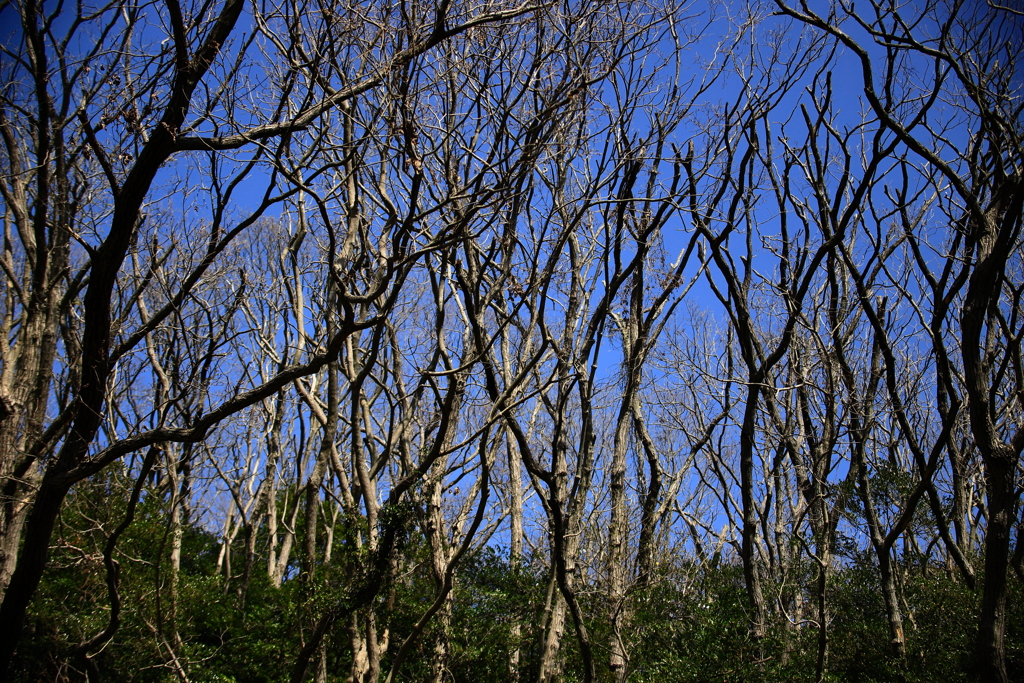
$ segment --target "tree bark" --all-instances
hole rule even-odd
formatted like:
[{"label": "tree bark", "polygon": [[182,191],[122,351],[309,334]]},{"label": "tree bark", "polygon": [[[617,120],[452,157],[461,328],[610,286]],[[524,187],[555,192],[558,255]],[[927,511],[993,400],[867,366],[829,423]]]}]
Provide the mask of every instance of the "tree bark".
[{"label": "tree bark", "polygon": [[1011,532],[1014,520],[1013,513],[1016,503],[1015,483],[1017,466],[1017,459],[1008,448],[1004,448],[986,458],[985,480],[988,505],[988,525],[985,541],[985,575],[982,588],[982,602],[979,625],[977,661],[978,673],[983,683],[1007,683],[1011,680],[1006,666],[1005,647],[1008,562]]}]

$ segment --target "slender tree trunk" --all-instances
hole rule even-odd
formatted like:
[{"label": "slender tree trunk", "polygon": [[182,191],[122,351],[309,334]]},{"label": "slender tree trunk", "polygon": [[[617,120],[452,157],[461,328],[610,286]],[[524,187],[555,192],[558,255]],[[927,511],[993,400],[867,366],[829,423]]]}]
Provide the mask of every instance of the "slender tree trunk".
[{"label": "slender tree trunk", "polygon": [[185,485],[177,470],[179,463],[175,461],[172,454],[181,452],[179,448],[169,448],[166,452],[168,456],[167,469],[169,476],[171,488],[170,517],[168,521],[170,542],[169,568],[168,616],[167,623],[170,629],[170,641],[173,645],[176,653],[180,653],[182,643],[178,626],[179,590],[183,531],[182,514],[183,502],[182,495]]},{"label": "slender tree trunk", "polygon": [[[35,489],[41,478],[33,456],[26,454],[26,450],[41,434],[51,387],[50,380],[57,342],[54,298],[57,293],[48,276],[45,281],[34,284],[43,291],[33,292],[14,360],[14,368],[3,373],[4,386],[0,386],[0,495],[0,600],[2,600],[16,565],[23,531]],[[62,258],[63,248],[59,246],[50,255],[54,262],[51,267],[60,267],[66,256]],[[41,250],[35,258],[46,258]]]},{"label": "slender tree trunk", "polygon": [[751,384],[748,392],[743,424],[741,432],[740,463],[740,477],[742,508],[742,533],[741,552],[746,590],[751,609],[750,622],[750,632],[756,643],[760,644],[767,634],[767,610],[762,590],[756,550],[757,510],[754,500],[753,461],[754,439],[757,405],[759,390],[757,384]]},{"label": "slender tree trunk", "polygon": [[906,653],[902,614],[899,603],[891,565],[891,547],[882,531],[880,522],[871,492],[870,481],[867,467],[864,461],[863,444],[859,442],[855,450],[855,465],[858,469],[858,487],[873,547],[878,563],[879,575],[890,635],[890,646],[893,656],[900,662],[905,662]]},{"label": "slender tree trunk", "polygon": [[978,672],[983,683],[1009,683],[1010,679],[1006,667],[1005,650],[1008,559],[1015,501],[1015,480],[1017,457],[1008,457],[1009,453],[997,453],[987,459],[985,475],[988,504],[988,524],[985,546],[985,572],[978,640]]},{"label": "slender tree trunk", "polygon": [[[642,446],[648,461],[649,479],[646,494],[641,502],[641,514],[637,553],[637,580],[640,587],[649,585],[655,570],[657,546],[655,532],[667,506],[662,502],[662,470],[657,451],[649,433],[639,396],[634,396],[632,410],[632,419],[635,432]],[[669,491],[664,495],[671,499],[676,493],[678,482],[669,486]]]},{"label": "slender tree trunk", "polygon": [[554,683],[561,679],[560,645],[564,633],[566,614],[566,604],[564,598],[558,589],[553,570],[548,585],[547,615],[539,664],[537,683]]},{"label": "slender tree trunk", "polygon": [[13,573],[0,610],[0,674],[5,673],[14,654],[20,635],[27,607],[43,573],[47,560],[50,538],[63,501],[69,489],[69,483],[61,482],[55,471],[49,476],[44,476],[27,521],[26,527],[36,532],[26,536],[17,565]]},{"label": "slender tree trunk", "polygon": [[346,679],[347,683],[363,683],[369,668],[367,643],[361,628],[359,614],[352,614],[349,618],[348,629],[350,646],[352,653],[352,660],[349,677]]},{"label": "slender tree trunk", "polygon": [[[610,477],[611,514],[608,553],[608,604],[610,629],[609,638],[609,663],[614,683],[623,683],[628,673],[628,660],[622,633],[628,622],[626,599],[628,560],[626,541],[628,517],[625,487],[628,433],[630,424],[630,396],[625,396],[618,418],[614,438]],[[632,380],[627,380],[627,395],[634,384]]]},{"label": "slender tree trunk", "polygon": [[[16,565],[22,534],[35,491],[42,477],[35,465],[36,455],[28,451],[41,434],[51,391],[52,370],[57,351],[60,312],[58,306],[62,293],[59,283],[68,267],[71,229],[53,230],[49,238],[37,239],[25,245],[34,266],[23,280],[25,307],[19,325],[17,346],[11,353],[8,344],[15,321],[12,316],[14,305],[5,305],[0,331],[4,336],[3,370],[0,374],[0,535],[0,598],[2,602]],[[35,172],[42,178],[38,182],[47,186],[56,179],[53,215],[47,216],[41,207],[35,209],[34,221],[53,220],[70,227],[76,220],[69,210],[70,183],[62,176],[64,151],[63,136],[58,130],[53,142],[58,165],[55,179],[47,158]],[[16,182],[5,196],[5,234],[3,259],[12,264],[8,223],[14,217],[21,234],[30,235],[35,231],[29,224],[31,200],[24,182]],[[69,363],[77,362],[73,341],[64,340]],[[42,137],[50,136],[45,117],[40,121]],[[17,166],[17,152],[9,149],[12,163]],[[77,384],[73,371],[68,381]],[[0,126],[8,125],[4,116]]]},{"label": "slender tree trunk", "polygon": [[[447,458],[441,457],[435,467],[435,471],[427,485],[429,491],[426,512],[426,534],[431,555],[431,565],[436,591],[442,590],[449,561],[449,554],[442,505],[442,478],[447,469]],[[447,671],[451,648],[450,643],[450,633],[452,601],[450,592],[434,617],[435,625],[435,640],[430,661],[431,683],[444,683]]]},{"label": "slender tree trunk", "polygon": [[[280,391],[274,399],[266,440],[267,452],[264,467],[264,478],[258,492],[260,500],[253,506],[252,525],[258,527],[256,515],[266,514],[268,544],[267,549],[267,576],[273,578],[277,560],[278,534],[277,468],[282,454],[280,433],[283,426],[285,402],[285,391]],[[247,550],[247,567],[242,588],[244,601],[244,593],[247,589],[255,557],[255,536],[254,534]]]},{"label": "slender tree trunk", "polygon": [[365,610],[367,662],[367,671],[364,679],[365,683],[375,683],[379,680],[381,672],[381,653],[386,653],[389,646],[389,633],[386,628],[382,637],[378,635],[374,605],[370,603]]},{"label": "slender tree trunk", "polygon": [[[291,514],[286,525],[286,529],[277,558],[276,565],[272,568],[271,579],[271,584],[276,588],[280,588],[287,570],[296,537],[295,530],[298,519],[298,514],[300,507],[300,503],[298,499],[292,504]],[[287,505],[287,498],[284,503]]]},{"label": "slender tree trunk", "polygon": [[828,628],[829,612],[828,608],[827,593],[828,564],[831,560],[827,551],[823,553],[819,544],[818,555],[819,566],[815,590],[817,602],[817,617],[819,622],[816,659],[816,683],[823,683],[827,667],[828,645],[829,641]]},{"label": "slender tree trunk", "polygon": [[450,592],[443,605],[434,616],[436,633],[436,640],[433,648],[430,666],[431,674],[431,683],[445,683],[452,678],[448,668],[451,655],[451,647],[450,636],[452,612],[452,597]]},{"label": "slender tree trunk", "polygon": [[[16,565],[24,527],[33,502],[32,488],[41,480],[38,471],[33,467],[21,478],[24,483],[16,483],[12,480],[5,482],[3,500],[0,504],[3,518],[0,522],[2,529],[0,536],[0,600],[2,600],[12,576]],[[0,475],[1,481],[4,475]]]},{"label": "slender tree trunk", "polygon": [[[517,577],[522,568],[523,544],[523,497],[521,464],[511,436],[506,432],[506,450],[509,471],[511,508],[511,530],[509,563]],[[509,632],[512,645],[509,656],[509,683],[519,683],[520,641],[522,636],[521,625],[518,618],[514,618]],[[507,356],[507,351],[503,350],[503,355]],[[511,376],[510,372],[505,376]]]}]

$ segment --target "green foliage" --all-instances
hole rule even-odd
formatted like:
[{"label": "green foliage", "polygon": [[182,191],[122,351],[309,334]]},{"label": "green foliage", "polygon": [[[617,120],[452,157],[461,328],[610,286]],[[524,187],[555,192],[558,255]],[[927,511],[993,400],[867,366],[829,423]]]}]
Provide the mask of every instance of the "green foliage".
[{"label": "green foliage", "polygon": [[[294,631],[293,586],[273,589],[263,573],[255,572],[244,610],[238,608],[238,592],[228,589],[216,572],[218,539],[196,524],[182,526],[181,568],[175,587],[171,582],[169,556],[170,531],[167,524],[166,501],[156,495],[143,496],[133,524],[122,537],[114,557],[120,566],[121,624],[112,641],[92,659],[106,680],[152,682],[176,680],[167,654],[177,632],[181,644],[174,646],[177,658],[188,663],[192,681],[277,681],[286,676],[299,643]],[[102,552],[107,533],[123,520],[129,482],[113,475],[105,480],[91,482],[72,492],[62,514],[57,542],[51,550],[51,562],[34,600],[12,672],[12,681],[85,680],[81,664],[69,658],[74,648],[104,629],[109,621],[109,606]]]},{"label": "green foliage", "polygon": [[747,599],[743,581],[742,567],[736,564],[716,562],[701,564],[687,560],[667,569],[635,598],[636,613],[632,643],[632,680],[642,683],[668,681],[774,681],[806,678],[808,674],[807,643],[812,634],[805,630],[773,628],[762,642],[756,642],[749,633]]},{"label": "green foliage", "polygon": [[[539,636],[537,612],[543,606],[545,587],[543,580],[518,562],[510,562],[508,556],[497,549],[489,547],[467,561],[457,584],[451,638],[456,654],[450,666],[454,678],[465,681],[500,680],[508,677],[510,656],[518,648],[522,659],[531,664],[531,653]],[[521,671],[521,679],[529,680],[528,671]],[[519,625],[519,633],[514,632],[514,625]]]},{"label": "green foliage", "polygon": [[[121,539],[116,555],[121,571],[122,623],[113,640],[93,659],[106,680],[149,682],[173,681],[171,648],[195,681],[267,682],[287,680],[301,645],[301,634],[319,615],[350,598],[373,558],[357,540],[367,531],[361,518],[346,519],[336,527],[330,562],[318,566],[315,581],[304,585],[293,576],[278,589],[270,583],[259,557],[243,599],[237,577],[228,582],[217,569],[218,538],[195,523],[183,526],[181,570],[173,587],[169,569],[170,532],[165,499],[151,492],[143,497],[134,523]],[[763,642],[754,642],[748,632],[748,608],[741,567],[734,563],[677,558],[662,565],[647,586],[630,593],[632,616],[626,628],[632,682],[808,680],[813,677],[818,630],[813,605],[814,568],[809,564],[788,574],[784,585],[765,581],[766,594],[783,596],[786,613],[774,602],[774,623]],[[979,595],[943,567],[922,567],[920,558],[895,564],[906,635],[907,662],[896,661],[890,654],[888,625],[873,555],[850,548],[842,565],[831,571],[828,592],[830,614],[827,681],[967,681],[972,664]],[[428,680],[434,647],[445,637],[449,645],[446,681],[507,681],[513,653],[517,653],[520,681],[537,678],[548,577],[545,561],[518,563],[499,548],[487,547],[462,559],[452,592],[450,619],[430,621],[402,666],[399,681]],[[110,612],[101,553],[107,535],[123,518],[128,480],[114,476],[75,489],[65,507],[47,571],[32,607],[11,681],[84,681],[81,663],[70,657],[75,647],[105,628]],[[390,644],[380,663],[386,674],[399,647],[438,594],[424,538],[403,528],[392,579],[381,585],[374,604],[379,632],[388,629]],[[608,614],[599,582],[579,591],[601,677],[607,677]],[[1007,647],[1011,671],[1024,670],[1024,604],[1021,582],[1011,574],[1009,585]],[[326,637],[328,681],[344,681],[353,659],[347,624],[339,621]],[[582,679],[577,642],[569,621],[562,646],[564,681]]]}]

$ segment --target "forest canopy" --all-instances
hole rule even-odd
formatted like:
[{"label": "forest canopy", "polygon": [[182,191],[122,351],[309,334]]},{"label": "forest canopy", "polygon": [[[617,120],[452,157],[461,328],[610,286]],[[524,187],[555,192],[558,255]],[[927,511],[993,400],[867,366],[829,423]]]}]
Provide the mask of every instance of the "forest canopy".
[{"label": "forest canopy", "polygon": [[1012,681],[1024,668],[1024,471],[1024,247],[1021,232],[1024,209],[1024,12],[992,0],[826,2],[813,0],[595,2],[520,0],[43,2],[0,2],[0,331],[0,669],[12,681],[635,681]]}]

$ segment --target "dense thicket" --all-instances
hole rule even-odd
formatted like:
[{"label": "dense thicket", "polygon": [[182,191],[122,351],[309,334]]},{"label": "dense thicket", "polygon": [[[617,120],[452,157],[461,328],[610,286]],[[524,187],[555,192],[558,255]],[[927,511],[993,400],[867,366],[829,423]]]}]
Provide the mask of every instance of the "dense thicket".
[{"label": "dense thicket", "polygon": [[[750,639],[742,567],[724,555],[700,562],[681,554],[658,567],[656,579],[633,595],[635,610],[630,629],[631,681],[804,680],[814,676],[817,640],[813,620],[795,626],[773,625],[761,646]],[[903,606],[913,621],[907,632],[907,663],[903,670],[887,654],[888,629],[876,566],[869,552],[856,551],[844,556],[829,586],[829,600],[835,615],[830,623],[830,681],[968,681],[974,655],[977,596],[947,567],[913,554],[894,557]],[[202,527],[191,526],[184,530],[175,630],[180,641],[174,653],[191,665],[190,681],[287,681],[302,640],[292,625],[308,598],[292,580],[275,589],[263,574],[253,580],[243,602],[216,569],[220,540]],[[429,680],[433,649],[442,638],[448,646],[447,681],[509,681],[511,653],[519,652],[514,672],[521,680],[535,680],[540,664],[548,564],[543,555],[512,562],[506,548],[486,546],[464,560],[453,594],[450,620],[443,634],[436,623],[428,625],[411,654],[401,680]],[[102,565],[95,550],[105,542],[99,525],[116,523],[123,511],[107,505],[110,495],[131,485],[131,481],[119,476],[74,492],[65,508],[51,562],[28,619],[26,641],[15,662],[12,681],[74,680],[75,661],[68,661],[69,647],[105,626],[107,598]],[[129,605],[116,639],[95,658],[109,680],[163,681],[173,676],[167,660],[166,617],[160,601],[166,585],[166,506],[155,498],[138,513],[135,531],[122,541],[123,595]],[[383,586],[375,617],[394,640],[407,637],[433,591],[428,548],[419,534],[405,540],[394,580]],[[1008,637],[1010,671],[1024,667],[1024,614],[1020,582],[1014,582],[1009,596]],[[339,536],[334,544],[332,565],[323,572],[317,599],[329,603],[340,598],[345,584],[335,580],[357,551]],[[328,680],[345,680],[353,665],[349,635],[340,629],[327,642],[324,665]],[[609,624],[600,591],[581,596],[592,634],[607,639]],[[583,676],[575,644],[568,641],[562,681],[579,681]],[[813,586],[814,567],[805,561],[792,568],[791,586]],[[598,677],[611,676],[606,662],[597,662]],[[394,647],[382,657],[383,669],[391,668]]]},{"label": "dense thicket", "polygon": [[996,2],[759,3],[292,1],[45,3],[0,3],[0,184],[4,237],[0,266],[0,667],[21,680],[532,680],[1010,680],[1023,668],[1019,596],[1023,579],[1024,250],[1023,15]]}]

